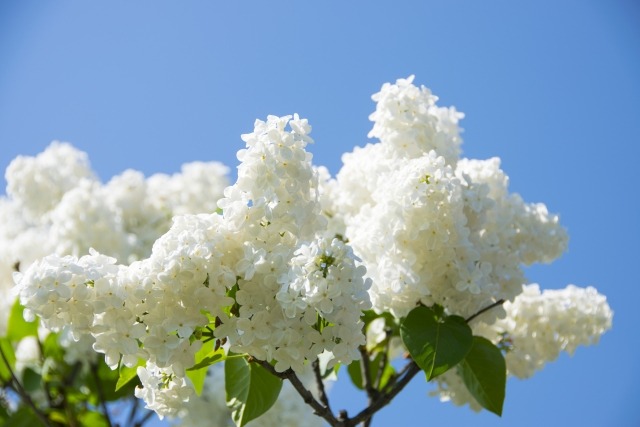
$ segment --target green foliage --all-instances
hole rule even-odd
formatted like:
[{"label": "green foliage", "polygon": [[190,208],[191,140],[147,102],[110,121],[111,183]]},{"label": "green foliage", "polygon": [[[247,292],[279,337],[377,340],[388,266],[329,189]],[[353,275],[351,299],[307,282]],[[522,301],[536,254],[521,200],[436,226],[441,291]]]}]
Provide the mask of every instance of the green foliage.
[{"label": "green foliage", "polygon": [[[391,378],[395,375],[395,370],[387,360],[380,375],[380,371],[384,357],[384,353],[378,353],[373,360],[369,360],[369,383],[378,390],[383,390]],[[361,361],[355,360],[348,366],[347,371],[353,383],[358,389],[362,390],[366,387],[363,382]],[[379,384],[376,384],[376,379],[380,376]]]},{"label": "green foliage", "polygon": [[265,413],[276,401],[282,387],[282,380],[269,372],[257,363],[251,363],[244,357],[230,358],[225,362],[225,378],[227,406],[232,410],[232,419],[238,427],[242,427],[252,420]]},{"label": "green foliage", "polygon": [[41,420],[37,417],[33,411],[26,407],[22,405],[16,412],[12,414],[6,419],[0,418],[0,427],[40,427],[44,425]]},{"label": "green foliage", "polygon": [[23,370],[22,376],[22,384],[26,392],[33,392],[37,390],[41,387],[42,383],[42,378],[41,374],[32,369],[28,367]]},{"label": "green foliage", "polygon": [[475,336],[473,339],[473,344],[471,349],[459,366],[459,373],[468,389],[480,405],[501,417],[505,395],[506,381],[506,365],[505,360],[500,350],[488,340],[482,337]]},{"label": "green foliage", "polygon": [[0,379],[3,383],[8,382],[12,378],[11,373],[15,366],[15,356],[13,348],[8,338],[0,338],[0,350],[2,354],[0,354]]},{"label": "green foliage", "polygon": [[100,427],[109,427],[107,421],[104,416],[100,413],[91,411],[87,411],[79,415],[78,418],[79,424],[83,426]]},{"label": "green foliage", "polygon": [[35,320],[31,322],[24,321],[23,313],[24,309],[17,298],[12,307],[8,321],[7,333],[6,337],[13,343],[17,343],[24,338],[28,336],[37,336],[38,326],[38,322]]},{"label": "green foliage", "polygon": [[470,328],[462,317],[453,315],[448,316],[443,313],[441,307],[428,308],[422,305],[412,310],[400,325],[400,334],[403,342],[413,359],[425,373],[428,381],[452,368],[465,358],[472,346],[473,336]]},{"label": "green foliage", "polygon": [[122,364],[120,365],[119,372],[119,376],[116,385],[115,390],[116,392],[126,385],[135,378],[137,377],[137,368],[145,365],[144,360],[140,359],[135,367],[128,367]]},{"label": "green foliage", "polygon": [[215,349],[214,342],[215,341],[211,340],[204,343],[199,351],[195,355],[195,363],[193,367],[187,369],[186,373],[193,383],[197,395],[201,394],[206,376],[207,371],[210,366],[216,363],[224,361],[226,357],[224,350],[221,348]]}]

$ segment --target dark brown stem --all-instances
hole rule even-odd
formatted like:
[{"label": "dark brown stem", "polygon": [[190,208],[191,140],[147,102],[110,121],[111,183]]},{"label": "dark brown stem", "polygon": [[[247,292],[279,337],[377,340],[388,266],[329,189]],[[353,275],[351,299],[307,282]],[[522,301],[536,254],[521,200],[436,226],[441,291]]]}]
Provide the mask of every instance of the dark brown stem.
[{"label": "dark brown stem", "polygon": [[107,423],[108,427],[112,427],[112,424],[107,406],[107,404],[102,387],[102,383],[99,377],[97,365],[93,363],[90,364],[90,369],[96,383],[96,387],[98,396],[105,420]]},{"label": "dark brown stem", "polygon": [[392,401],[393,399],[411,380],[421,370],[415,362],[411,361],[403,370],[391,387],[388,392],[382,394],[370,405],[354,417],[349,420],[349,426],[354,426],[371,418],[374,414]]},{"label": "dark brown stem", "polygon": [[381,384],[385,369],[388,361],[388,357],[390,349],[391,337],[392,332],[388,328],[385,332],[386,336],[385,349],[382,355],[378,369],[377,375],[374,383],[374,387],[377,391],[381,389]]},{"label": "dark brown stem", "polygon": [[317,358],[312,364],[318,390],[318,394],[320,401],[327,409],[331,410],[329,402],[324,385],[324,384],[320,370],[319,360]]},{"label": "dark brown stem", "polygon": [[360,346],[359,350],[361,357],[361,369],[362,383],[363,387],[366,391],[369,399],[369,403],[377,397],[377,390],[375,390],[371,382],[370,361],[368,353],[365,346]]},{"label": "dark brown stem", "polygon": [[131,407],[127,420],[127,426],[132,426],[134,425],[134,421],[136,417],[137,411],[139,407],[139,403],[138,399],[134,396],[131,396]]},{"label": "dark brown stem", "polygon": [[42,422],[45,426],[50,427],[51,425],[48,419],[36,406],[26,391],[22,386],[19,381],[12,369],[4,352],[0,345],[0,355],[10,374],[14,385],[14,389],[25,403],[30,407],[35,414]]},{"label": "dark brown stem", "polygon": [[485,312],[497,306],[501,305],[506,301],[503,299],[501,299],[480,310],[466,319],[466,322],[469,323],[474,319]]},{"label": "dark brown stem", "polygon": [[272,374],[279,378],[289,380],[298,393],[308,405],[312,407],[316,415],[320,416],[328,422],[332,426],[340,426],[344,424],[337,419],[336,419],[328,406],[325,406],[318,401],[309,390],[307,390],[293,370],[289,369],[283,372],[277,372],[273,366],[269,362],[255,359],[253,360]]},{"label": "dark brown stem", "polygon": [[150,420],[153,415],[156,413],[152,411],[148,411],[140,421],[136,422],[135,427],[142,427],[146,422]]}]

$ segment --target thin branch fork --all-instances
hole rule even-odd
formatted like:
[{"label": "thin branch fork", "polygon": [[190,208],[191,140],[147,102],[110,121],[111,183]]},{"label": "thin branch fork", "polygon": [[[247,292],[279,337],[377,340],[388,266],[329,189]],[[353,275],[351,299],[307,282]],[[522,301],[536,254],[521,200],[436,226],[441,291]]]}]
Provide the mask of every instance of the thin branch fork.
[{"label": "thin branch fork", "polygon": [[7,358],[0,345],[0,356],[3,362],[6,366],[11,376],[12,381],[14,385],[14,389],[25,402],[33,411],[35,414],[45,426],[50,427],[51,425],[48,419],[36,406],[26,391],[22,386],[11,367]]}]

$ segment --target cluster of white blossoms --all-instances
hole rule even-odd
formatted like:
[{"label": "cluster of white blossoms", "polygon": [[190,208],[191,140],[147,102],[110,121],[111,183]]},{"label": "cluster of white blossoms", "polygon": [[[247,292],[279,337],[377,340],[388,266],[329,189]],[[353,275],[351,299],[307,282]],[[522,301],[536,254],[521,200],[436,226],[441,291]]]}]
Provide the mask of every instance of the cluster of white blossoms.
[{"label": "cluster of white blossoms", "polygon": [[[576,346],[594,343],[611,325],[612,313],[604,297],[591,288],[585,290],[571,286],[562,291],[546,291],[541,294],[537,286],[525,286],[524,266],[539,262],[551,262],[566,249],[568,238],[556,215],[549,214],[544,204],[526,204],[519,195],[508,193],[508,177],[500,168],[500,159],[479,160],[459,158],[461,139],[457,122],[463,115],[454,110],[435,106],[437,98],[426,88],[413,86],[412,77],[385,85],[373,98],[377,103],[376,111],[369,117],[376,123],[368,136],[380,138],[377,142],[343,155],[343,166],[334,180],[321,168],[321,199],[332,230],[346,239],[366,267],[373,284],[370,293],[374,311],[390,312],[400,319],[419,304],[444,306],[448,313],[468,317],[499,300],[508,301],[503,307],[495,307],[473,322],[474,332],[499,343],[507,337],[512,341],[506,358],[509,374],[527,378],[562,351],[572,352]],[[472,404],[473,409],[481,409],[453,369],[437,379],[441,399]],[[393,341],[391,351],[399,354],[399,341]],[[383,339],[382,329],[375,337]]]},{"label": "cluster of white blossoms", "polygon": [[334,181],[324,174],[322,190],[326,213],[331,219],[332,229],[344,236],[367,268],[367,276],[372,279],[371,297],[374,309],[379,312],[389,311],[402,318],[420,302],[426,305],[439,304],[450,312],[466,317],[499,299],[511,300],[519,293],[525,280],[521,265],[550,261],[560,255],[567,245],[567,234],[559,224],[557,216],[549,214],[543,204],[525,204],[517,194],[508,194],[508,180],[496,158],[483,161],[458,158],[461,140],[457,123],[462,115],[453,109],[441,108],[435,105],[437,98],[426,88],[416,88],[411,79],[399,79],[395,85],[385,84],[373,98],[378,101],[376,111],[370,116],[375,123],[370,135],[381,140],[342,156],[344,164]]},{"label": "cluster of white blossoms", "polygon": [[127,265],[92,250],[83,257],[50,255],[35,263],[23,274],[16,274],[22,303],[48,327],[56,331],[67,325],[78,340],[84,333],[95,337],[94,350],[104,354],[106,363],[114,369],[120,363],[134,367],[139,359],[146,360],[146,367],[137,368],[144,388],[136,393],[159,415],[175,416],[189,395],[190,384],[185,380],[185,370],[191,366],[202,341],[192,340],[192,334],[199,328],[214,326],[216,338],[228,341],[231,352],[248,354],[261,360],[276,361],[275,369],[281,372],[291,368],[300,373],[321,354],[329,354],[330,364],[348,363],[359,356],[358,347],[365,343],[360,316],[370,305],[365,271],[345,243],[328,235],[318,199],[317,178],[311,164],[311,155],[303,149],[310,140],[308,123],[298,118],[270,116],[267,122],[257,121],[254,133],[243,136],[248,146],[237,155],[242,162],[236,184],[227,188],[218,204],[224,214],[177,215],[169,231],[154,243],[150,257]]},{"label": "cluster of white blossoms", "polygon": [[[228,168],[217,162],[204,163],[200,162],[185,164],[181,173],[172,175],[156,174],[146,179],[140,172],[128,170],[104,184],[100,182],[91,168],[86,154],[67,143],[53,142],[46,150],[34,157],[20,156],[13,160],[6,170],[7,195],[0,199],[0,290],[3,295],[11,295],[14,283],[12,277],[13,271],[25,271],[33,262],[51,254],[80,256],[92,248],[126,263],[148,256],[154,241],[169,229],[172,218],[175,214],[209,212],[214,211],[227,183]],[[0,299],[0,334],[5,332],[8,311],[14,297]]]},{"label": "cluster of white blossoms", "polygon": [[[522,379],[531,377],[535,372],[543,368],[546,363],[557,359],[561,352],[565,351],[572,355],[578,346],[596,344],[601,335],[611,328],[613,314],[604,297],[591,287],[581,288],[572,285],[560,290],[545,290],[541,292],[537,284],[523,286],[523,292],[512,302],[505,303],[506,317],[488,325],[481,320],[472,324],[474,333],[485,337],[506,350],[505,360],[508,374]],[[438,389],[434,394],[438,394],[443,401],[451,401],[458,405],[469,404],[472,409],[479,411],[481,407],[470,394],[456,370],[451,370],[437,379]]]},{"label": "cluster of white blossoms", "polygon": [[[509,373],[525,378],[562,351],[593,342],[610,327],[612,314],[604,298],[591,288],[540,293],[537,287],[527,286],[522,266],[555,260],[567,247],[567,233],[543,204],[529,204],[508,191],[508,180],[497,159],[475,160],[460,158],[460,112],[436,106],[437,99],[427,88],[412,85],[413,77],[385,85],[373,98],[377,103],[371,136],[380,140],[342,156],[344,165],[334,180],[325,168],[313,166],[305,145],[311,142],[309,123],[296,115],[256,120],[253,133],[242,135],[247,147],[239,151],[238,179],[216,203],[222,165],[191,164],[179,177],[145,178],[129,171],[103,186],[93,177],[85,158],[65,145],[53,145],[47,156],[66,150],[64,174],[43,159],[20,160],[11,168],[8,200],[0,200],[0,216],[19,224],[18,231],[0,229],[0,238],[12,241],[10,257],[0,273],[5,274],[13,262],[34,261],[49,251],[53,253],[15,275],[22,304],[53,330],[69,327],[74,338],[94,337],[93,349],[104,354],[108,366],[135,366],[142,358],[147,366],[137,368],[143,387],[135,393],[161,416],[178,416],[194,392],[185,374],[201,344],[200,337],[205,328],[230,351],[275,363],[275,370],[302,373],[320,357],[331,365],[355,361],[366,342],[361,315],[368,309],[402,318],[419,304],[443,306],[447,313],[468,317],[501,300],[508,302],[473,320],[474,331],[498,344],[511,340],[507,361]],[[438,378],[440,396],[459,402],[471,400],[454,370]],[[37,233],[44,226],[53,242],[42,241],[36,255],[23,256],[18,236]],[[379,321],[367,332],[378,343],[386,330]],[[42,190],[55,200],[37,199]],[[398,340],[393,340],[391,352],[398,355]]]}]

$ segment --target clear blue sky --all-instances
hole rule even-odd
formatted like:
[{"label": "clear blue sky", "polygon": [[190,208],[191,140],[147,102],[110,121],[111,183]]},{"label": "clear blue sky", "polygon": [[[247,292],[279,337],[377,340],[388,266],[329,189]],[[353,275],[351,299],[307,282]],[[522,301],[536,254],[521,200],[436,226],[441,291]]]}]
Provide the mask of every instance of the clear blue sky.
[{"label": "clear blue sky", "polygon": [[[636,1],[409,1],[237,2],[140,0],[99,2],[22,0],[0,2],[0,165],[4,168],[18,154],[37,154],[54,139],[69,141],[87,153],[103,181],[129,167],[148,173],[178,171],[182,162],[215,159],[235,168],[235,153],[242,145],[239,135],[251,131],[254,119],[297,112],[310,119],[316,144],[311,147],[316,164],[324,164],[334,173],[340,169],[342,153],[367,142],[368,116],[375,106],[369,97],[385,82],[412,74],[441,97],[441,105],[454,105],[465,114],[464,155],[476,158],[501,156],[513,190],[531,202],[545,202],[551,211],[558,212],[571,237],[569,250],[556,264],[530,269],[529,278],[547,288],[560,288],[567,284],[592,285],[607,295],[615,313],[613,328],[596,347],[579,349],[573,358],[563,357],[528,381],[509,381],[503,419],[488,413],[477,414],[425,396],[429,388],[420,377],[373,422],[377,426],[640,426],[638,391],[640,338],[638,316],[640,302],[639,255],[640,190],[637,183],[640,127],[640,8]],[[336,387],[334,407],[359,408],[347,387]]]}]

